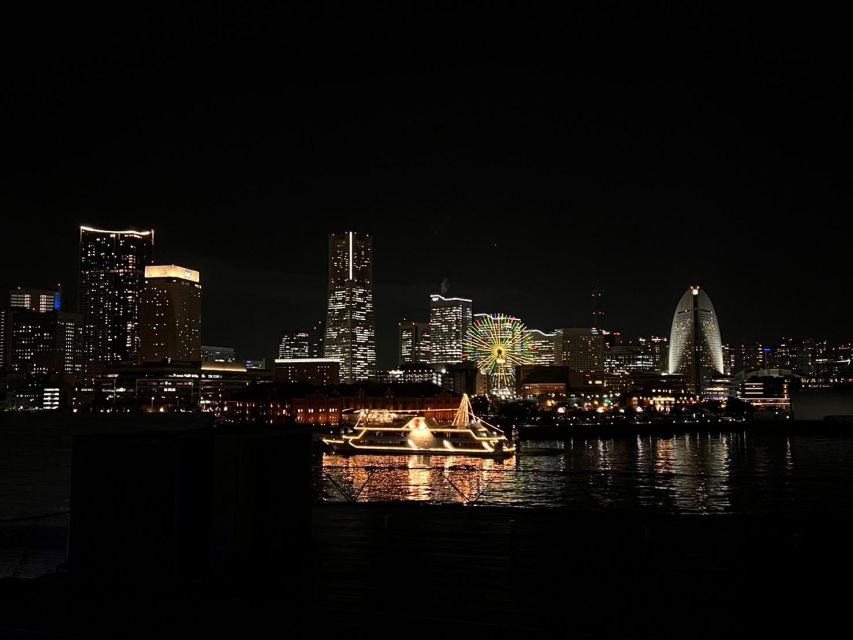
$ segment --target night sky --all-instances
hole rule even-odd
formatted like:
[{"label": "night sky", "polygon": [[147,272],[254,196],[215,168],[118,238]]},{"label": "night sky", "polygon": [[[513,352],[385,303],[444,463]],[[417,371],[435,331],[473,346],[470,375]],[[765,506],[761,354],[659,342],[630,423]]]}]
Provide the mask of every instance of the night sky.
[{"label": "night sky", "polygon": [[62,284],[76,306],[77,226],[156,228],[155,260],[201,270],[204,293],[203,343],[235,346],[242,357],[271,356],[281,332],[325,318],[328,234],[352,229],[373,233],[379,365],[395,365],[396,322],[428,319],[428,295],[449,282],[449,294],[474,298],[475,312],[504,311],[542,329],[590,325],[590,289],[601,283],[609,327],[630,335],[668,334],[675,303],[690,283],[703,284],[717,307],[724,341],[775,340],[784,335],[851,339],[850,235],[844,231],[850,211],[849,152],[851,147],[849,43],[841,15],[744,13],[738,3],[689,7],[589,2],[555,13],[490,10],[422,3],[403,12],[282,9],[275,3],[248,10],[244,4],[189,5],[65,8],[65,15],[41,8],[4,19],[3,65],[0,287]]}]

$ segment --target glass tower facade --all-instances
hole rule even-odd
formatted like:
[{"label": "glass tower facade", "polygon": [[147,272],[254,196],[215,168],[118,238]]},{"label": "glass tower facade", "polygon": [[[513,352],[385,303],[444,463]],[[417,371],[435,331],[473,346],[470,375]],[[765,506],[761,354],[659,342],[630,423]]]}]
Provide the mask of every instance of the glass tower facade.
[{"label": "glass tower facade", "polygon": [[696,285],[686,291],[679,301],[672,321],[669,356],[669,374],[683,374],[686,384],[691,391],[700,394],[707,387],[712,377],[724,374],[724,362],[722,344],[718,319],[712,303],[708,295]]},{"label": "glass tower facade", "polygon": [[472,300],[460,298],[448,298],[434,293],[431,297],[429,328],[431,356],[432,364],[462,363],[464,350],[464,339],[473,321]]},{"label": "glass tower facade", "polygon": [[329,239],[329,295],[324,347],[324,357],[339,360],[341,382],[348,383],[376,378],[375,320],[373,302],[372,237],[366,234],[348,232],[340,234],[332,234]]},{"label": "glass tower facade", "polygon": [[145,278],[145,267],[151,263],[154,239],[154,231],[111,231],[80,227],[80,294],[79,310],[85,320],[85,348],[87,361],[105,363],[128,362],[137,363],[139,355],[139,318]]}]

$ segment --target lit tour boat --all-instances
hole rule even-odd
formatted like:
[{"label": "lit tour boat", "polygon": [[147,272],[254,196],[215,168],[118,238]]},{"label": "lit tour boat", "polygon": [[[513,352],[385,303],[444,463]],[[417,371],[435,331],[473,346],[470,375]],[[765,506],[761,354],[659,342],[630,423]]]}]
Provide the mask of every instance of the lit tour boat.
[{"label": "lit tour boat", "polygon": [[324,438],[323,442],[336,453],[341,454],[458,455],[497,458],[512,457],[515,453],[515,447],[507,439],[503,431],[487,423],[474,415],[467,394],[465,394],[453,421],[443,424],[422,412],[386,411],[362,411],[355,425],[337,437]]}]

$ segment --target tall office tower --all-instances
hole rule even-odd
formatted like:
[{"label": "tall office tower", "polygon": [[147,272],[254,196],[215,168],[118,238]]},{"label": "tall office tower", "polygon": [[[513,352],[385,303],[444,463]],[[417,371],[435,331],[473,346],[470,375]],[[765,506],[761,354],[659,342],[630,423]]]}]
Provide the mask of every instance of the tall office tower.
[{"label": "tall office tower", "polygon": [[0,372],[4,372],[9,364],[9,352],[11,332],[11,310],[0,306]]},{"label": "tall office tower", "polygon": [[603,291],[597,284],[593,290],[591,295],[592,299],[592,327],[599,329],[604,328],[605,318],[605,313],[603,307]]},{"label": "tall office tower", "polygon": [[9,291],[9,303],[10,307],[18,309],[26,309],[31,311],[43,313],[61,310],[61,290],[43,290],[20,287]]},{"label": "tall office tower", "polygon": [[737,369],[748,372],[767,368],[766,363],[766,357],[767,349],[761,343],[755,342],[753,343],[741,345],[740,350],[740,367]]},{"label": "tall office tower", "polygon": [[313,358],[322,358],[324,354],[325,332],[326,320],[318,320],[309,332],[309,344],[308,357]]},{"label": "tall office tower", "polygon": [[141,312],[141,362],[146,363],[176,362],[189,363],[198,363],[202,362],[201,347],[201,289],[199,272],[174,265],[157,265],[145,267],[145,282]]},{"label": "tall office tower", "polygon": [[58,370],[62,373],[79,377],[84,373],[85,357],[85,326],[82,314],[56,311],[57,334]]},{"label": "tall office tower", "polygon": [[79,310],[85,318],[86,361],[103,363],[126,362],[137,363],[139,354],[139,315],[144,283],[144,269],[151,262],[154,240],[154,231],[111,231],[80,227]]},{"label": "tall office tower", "polygon": [[552,366],[556,364],[556,355],[558,343],[561,339],[562,333],[559,331],[548,333],[535,329],[527,329],[526,332],[529,337],[530,353],[532,360],[532,364],[539,365]]},{"label": "tall office tower", "polygon": [[797,365],[796,350],[797,352],[797,345],[793,339],[783,337],[776,348],[772,353],[770,357],[769,368],[794,370]]},{"label": "tall office tower", "polygon": [[7,314],[6,330],[9,334],[8,339],[8,361],[7,368],[15,373],[45,375],[78,375],[82,374],[83,356],[83,315],[57,311],[43,312],[24,309],[17,309]]},{"label": "tall office tower", "polygon": [[580,328],[563,328],[562,333],[561,347],[558,356],[558,364],[569,367],[577,371],[590,372],[605,372],[605,348],[604,337],[594,329]]},{"label": "tall office tower", "polygon": [[375,326],[373,300],[372,239],[370,235],[353,232],[340,233],[329,236],[329,291],[327,320],[325,332],[324,357],[337,359],[340,363],[340,375],[342,382],[347,383],[376,378]]},{"label": "tall office tower", "polygon": [[680,298],[672,322],[670,341],[669,374],[684,374],[686,387],[699,395],[706,388],[712,377],[723,374],[724,368],[723,353],[718,319],[709,296],[697,286],[691,286]]},{"label": "tall office tower", "polygon": [[430,352],[429,323],[423,323],[404,321],[399,324],[398,364],[417,363],[426,363],[430,362]]},{"label": "tall office tower", "polygon": [[723,354],[723,373],[728,376],[733,375],[737,370],[737,366],[736,349],[730,345],[727,344],[722,346]]},{"label": "tall office tower", "polygon": [[472,300],[462,298],[449,298],[433,293],[430,297],[430,316],[429,325],[431,360],[432,364],[442,364],[457,363],[463,361],[463,341],[473,320]]},{"label": "tall office tower", "polygon": [[310,357],[311,343],[311,335],[309,331],[301,330],[285,332],[278,347],[277,359],[305,359]]},{"label": "tall office tower", "polygon": [[648,342],[647,347],[652,354],[653,370],[659,372],[663,372],[668,370],[668,363],[669,341],[669,337],[652,336]]},{"label": "tall office tower", "polygon": [[812,374],[815,369],[815,341],[812,339],[805,339],[798,345],[796,354],[797,372],[803,374]]},{"label": "tall office tower", "polygon": [[621,374],[635,372],[645,372],[654,371],[654,358],[646,339],[641,337],[636,340],[636,344],[627,343],[616,345],[605,351],[605,372],[611,374]]}]

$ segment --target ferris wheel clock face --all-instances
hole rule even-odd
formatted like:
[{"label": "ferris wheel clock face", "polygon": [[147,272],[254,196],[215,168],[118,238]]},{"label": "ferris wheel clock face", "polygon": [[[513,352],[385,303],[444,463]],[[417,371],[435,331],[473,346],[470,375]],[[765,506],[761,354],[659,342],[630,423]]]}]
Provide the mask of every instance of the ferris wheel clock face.
[{"label": "ferris wheel clock face", "polygon": [[504,364],[506,361],[506,353],[507,349],[505,345],[501,343],[494,346],[492,350],[492,356],[494,357],[497,364]]}]

